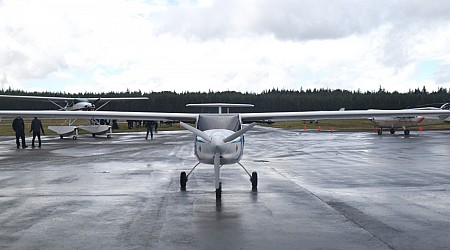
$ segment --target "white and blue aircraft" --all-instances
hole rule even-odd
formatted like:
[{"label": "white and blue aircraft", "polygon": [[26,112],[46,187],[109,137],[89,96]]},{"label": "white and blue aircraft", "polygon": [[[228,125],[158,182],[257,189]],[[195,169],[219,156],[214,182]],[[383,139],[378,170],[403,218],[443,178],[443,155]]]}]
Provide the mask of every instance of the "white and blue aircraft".
[{"label": "white and blue aircraft", "polygon": [[[135,112],[95,111],[26,111],[8,110],[0,111],[0,117],[14,117],[18,116],[25,117],[70,118],[101,119],[150,120],[163,120],[180,121],[181,126],[195,134],[194,153],[198,162],[188,174],[181,172],[180,181],[181,190],[185,190],[190,174],[200,163],[213,165],[216,194],[216,199],[221,199],[222,187],[220,176],[221,166],[231,164],[240,164],[249,175],[253,191],[257,191],[258,179],[256,171],[250,174],[240,162],[244,152],[244,134],[254,126],[256,122],[299,120],[352,119],[384,117],[399,117],[422,116],[450,116],[450,110],[436,109],[419,109],[385,110],[318,111],[296,112],[238,113],[223,113],[221,108],[234,107],[246,107],[250,105],[228,104],[197,104],[197,106],[212,107],[218,107],[220,112],[216,114],[184,113]],[[185,122],[195,123],[194,127]]]}]

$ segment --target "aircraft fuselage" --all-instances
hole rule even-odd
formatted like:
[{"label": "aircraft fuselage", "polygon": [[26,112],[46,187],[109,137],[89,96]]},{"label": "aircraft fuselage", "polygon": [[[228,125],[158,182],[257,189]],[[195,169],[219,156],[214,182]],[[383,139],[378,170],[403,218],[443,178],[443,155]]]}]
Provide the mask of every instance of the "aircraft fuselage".
[{"label": "aircraft fuselage", "polygon": [[87,110],[91,110],[95,108],[94,104],[93,104],[89,102],[83,101],[79,101],[81,102],[76,102],[65,107],[64,108],[63,110],[70,111]]},{"label": "aircraft fuselage", "polygon": [[431,125],[444,123],[445,119],[442,119],[436,116],[415,116],[413,117],[386,117],[372,118],[368,119],[377,127],[382,128],[399,128],[414,127]]},{"label": "aircraft fuselage", "polygon": [[227,143],[213,143],[215,142],[221,142],[227,137],[233,134],[235,132],[230,130],[224,129],[212,129],[204,131],[204,132],[211,137],[212,143],[207,142],[203,139],[197,136],[195,140],[194,148],[194,152],[199,162],[206,164],[214,164],[214,157],[217,152],[220,152],[220,165],[233,164],[238,163],[241,159],[243,155],[244,143],[244,136],[241,136]]}]

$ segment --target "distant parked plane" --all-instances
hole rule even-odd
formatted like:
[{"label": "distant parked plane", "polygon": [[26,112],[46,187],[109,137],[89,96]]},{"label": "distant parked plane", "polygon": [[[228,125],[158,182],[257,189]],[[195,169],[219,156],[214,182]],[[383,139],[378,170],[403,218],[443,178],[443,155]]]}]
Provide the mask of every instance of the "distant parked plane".
[{"label": "distant parked plane", "polygon": [[[57,106],[59,111],[96,111],[100,109],[110,102],[113,101],[140,100],[148,100],[148,97],[136,97],[118,98],[96,97],[83,98],[63,97],[32,96],[4,95],[0,95],[0,98],[7,98],[32,101],[48,101]],[[58,134],[61,138],[69,136],[72,136],[73,139],[77,139],[78,135],[78,128],[88,131],[93,136],[106,134],[109,138],[112,133],[112,127],[109,125],[97,124],[95,120],[91,120],[93,124],[78,126],[73,126],[76,120],[68,120],[67,125],[53,126],[49,126],[48,128]],[[104,102],[102,105],[96,108],[96,104]],[[65,103],[64,106],[60,104]]]},{"label": "distant parked plane", "polygon": [[[368,119],[379,129],[377,131],[380,136],[383,132],[383,128],[389,129],[390,133],[393,134],[396,132],[396,129],[403,129],[405,135],[409,135],[411,131],[407,128],[415,127],[433,125],[445,123],[450,121],[449,115],[426,115],[428,116],[420,115],[415,115],[411,116],[397,116],[377,117],[373,117]],[[450,110],[450,104],[445,102],[440,108],[434,107],[422,107],[418,108],[406,109],[404,110],[417,110],[421,111],[434,110]]]}]

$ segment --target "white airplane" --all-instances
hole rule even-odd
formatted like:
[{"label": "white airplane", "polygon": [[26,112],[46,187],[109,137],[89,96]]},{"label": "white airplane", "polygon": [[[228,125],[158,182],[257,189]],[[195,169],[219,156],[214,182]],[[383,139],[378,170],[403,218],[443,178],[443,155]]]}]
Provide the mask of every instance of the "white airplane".
[{"label": "white airplane", "polygon": [[[118,98],[96,97],[81,98],[65,97],[36,96],[30,96],[8,95],[0,95],[0,98],[7,98],[23,100],[32,101],[47,101],[53,104],[58,107],[58,110],[66,111],[89,110],[99,110],[107,104],[112,101],[138,100],[148,100],[148,97],[134,97]],[[96,104],[104,102],[100,107],[96,108]],[[61,103],[66,103],[63,107]]]},{"label": "white airplane", "polygon": [[[97,111],[112,101],[141,100],[148,100],[148,97],[138,97],[116,98],[93,97],[83,98],[59,97],[35,96],[2,95],[0,95],[0,98],[7,98],[31,101],[47,101],[57,106],[59,111]],[[69,119],[65,121],[63,125],[55,126],[48,126],[48,128],[58,134],[61,138],[71,136],[74,140],[78,138],[79,128],[87,131],[95,137],[97,135],[105,135],[109,138],[112,133],[112,127],[109,125],[98,124],[95,120],[90,120],[92,124],[76,126],[73,125],[76,120]],[[96,108],[96,103],[103,103],[102,105]]]},{"label": "white airplane", "polygon": [[[378,128],[377,132],[380,136],[383,132],[383,128],[389,129],[391,135],[396,132],[396,129],[403,129],[405,136],[410,134],[409,128],[414,127],[433,125],[445,123],[450,121],[449,116],[445,115],[431,115],[427,116],[421,115],[415,115],[411,116],[401,116],[379,117],[372,117],[368,119]],[[450,110],[450,103],[444,103],[440,108],[434,107],[427,107],[413,108],[409,110]]]},{"label": "white airplane", "polygon": [[[64,112],[52,111],[18,111],[14,110],[0,111],[0,117],[14,117],[18,116],[25,117],[72,118],[98,119],[105,118],[110,118],[132,120],[168,120],[185,121],[179,123],[185,128],[195,134],[194,149],[194,153],[199,162],[187,173],[181,171],[180,178],[180,184],[181,190],[186,190],[186,185],[193,170],[201,163],[213,165],[216,194],[216,199],[221,199],[222,190],[222,186],[220,178],[220,171],[222,166],[230,164],[239,164],[249,175],[253,191],[257,190],[258,179],[257,172],[250,174],[240,162],[244,152],[244,134],[252,128],[257,121],[282,121],[295,120],[352,119],[376,117],[387,117],[434,116],[450,116],[450,110],[420,109],[408,109],[404,110],[374,110],[330,111],[286,112],[254,113],[229,113],[213,114],[137,112],[94,111],[68,111]],[[191,122],[196,124],[194,127],[183,122]],[[226,104],[215,105],[221,108],[226,107]],[[249,122],[253,122],[249,125],[242,125]],[[240,107],[234,103],[233,107]],[[209,106],[215,106],[211,104],[206,104]]]}]

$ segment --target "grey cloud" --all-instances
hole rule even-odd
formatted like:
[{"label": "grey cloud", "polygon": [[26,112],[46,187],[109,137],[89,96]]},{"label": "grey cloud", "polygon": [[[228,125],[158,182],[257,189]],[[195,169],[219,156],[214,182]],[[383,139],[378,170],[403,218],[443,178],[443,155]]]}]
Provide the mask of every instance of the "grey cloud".
[{"label": "grey cloud", "polygon": [[293,1],[281,1],[276,3],[272,1],[264,2],[259,20],[254,25],[255,30],[264,34],[272,34],[280,39],[299,40],[324,39],[331,39],[344,37],[349,35],[367,32],[375,28],[383,17],[383,13],[376,11],[368,11],[380,9],[379,2],[357,1]]},{"label": "grey cloud", "polygon": [[1,84],[1,89],[4,89],[7,84],[8,84],[8,80],[7,76],[5,72],[3,72],[2,78],[0,82]]},{"label": "grey cloud", "polygon": [[252,4],[248,1],[231,0],[229,1],[216,1],[210,6],[198,9],[193,7],[175,7],[169,11],[167,17],[162,19],[159,32],[182,34],[189,37],[197,37],[201,39],[221,39],[233,36],[239,36],[243,34],[252,35],[272,35],[282,40],[295,40],[300,41],[316,39],[332,39],[345,37],[350,35],[368,33],[384,25],[398,26],[399,28],[418,25],[416,23],[429,24],[438,21],[450,21],[450,2],[445,0],[427,1],[409,1],[403,0],[399,1],[381,0],[364,1],[354,0],[338,0],[334,1],[322,0],[308,1],[310,0],[256,1]]},{"label": "grey cloud", "polygon": [[0,51],[0,65],[3,67],[7,67],[12,64],[18,63],[20,64],[24,63],[27,59],[27,56],[23,53],[17,50],[16,50],[8,49],[10,50]]},{"label": "grey cloud", "polygon": [[441,65],[437,71],[433,74],[432,79],[438,84],[450,84],[450,65],[448,64],[444,65]]},{"label": "grey cloud", "polygon": [[68,67],[62,55],[52,55],[48,54],[42,55],[40,56],[42,57],[33,59],[25,55],[23,52],[15,50],[8,50],[0,52],[0,66],[5,69],[13,76],[19,78],[40,78],[44,77],[49,74],[63,68]]}]

